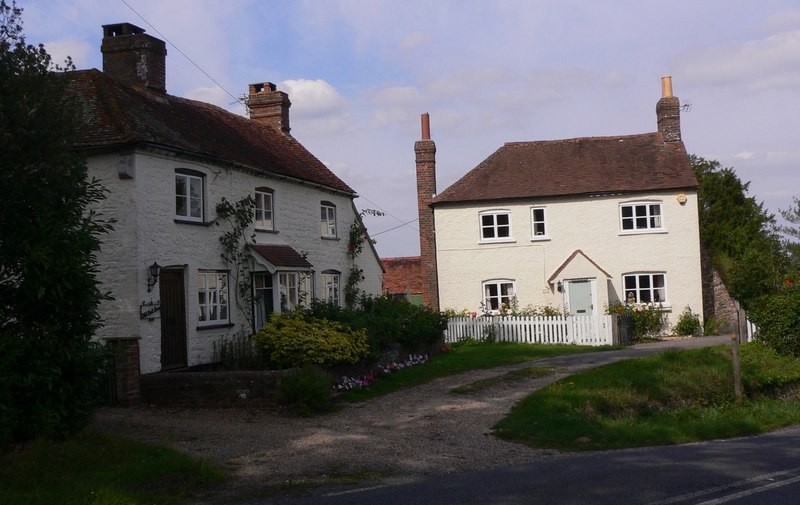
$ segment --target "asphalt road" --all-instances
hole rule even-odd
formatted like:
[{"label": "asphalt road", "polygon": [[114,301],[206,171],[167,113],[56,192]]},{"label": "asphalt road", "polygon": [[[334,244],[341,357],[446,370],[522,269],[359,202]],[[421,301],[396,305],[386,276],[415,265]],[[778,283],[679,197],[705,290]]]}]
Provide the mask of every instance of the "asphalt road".
[{"label": "asphalt road", "polygon": [[666,447],[658,447],[598,453],[556,456],[533,463],[466,474],[434,477],[410,482],[312,491],[315,496],[249,501],[251,505],[273,503],[292,505],[311,504],[371,504],[501,504],[566,504],[619,505],[623,504],[672,505],[701,504],[771,505],[800,504],[800,426],[763,436]]}]

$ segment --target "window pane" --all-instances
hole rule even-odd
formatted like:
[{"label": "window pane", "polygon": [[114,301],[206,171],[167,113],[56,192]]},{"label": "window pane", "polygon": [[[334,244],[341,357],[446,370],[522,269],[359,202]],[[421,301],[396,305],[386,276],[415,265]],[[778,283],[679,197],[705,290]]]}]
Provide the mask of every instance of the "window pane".
[{"label": "window pane", "polygon": [[178,195],[176,195],[176,216],[187,216],[187,206],[186,197]]},{"label": "window pane", "polygon": [[508,296],[513,293],[513,285],[510,283],[505,283],[501,284],[501,293],[504,297]]},{"label": "window pane", "polygon": [[187,195],[186,184],[186,179],[184,176],[176,175],[176,195],[180,195],[185,196]]},{"label": "window pane", "polygon": [[627,290],[635,290],[636,288],[636,277],[634,276],[625,276],[624,281],[626,291]]},{"label": "window pane", "polygon": [[535,223],[534,226],[534,235],[536,236],[540,236],[545,235],[545,227],[543,222],[539,223]]},{"label": "window pane", "polygon": [[494,216],[492,215],[482,215],[481,218],[482,226],[486,227],[493,226],[494,224]]},{"label": "window pane", "polygon": [[498,286],[495,284],[487,284],[486,287],[487,296],[493,297],[497,297],[498,295]]},{"label": "window pane", "polygon": [[651,284],[651,280],[649,275],[640,275],[639,278],[639,288],[642,289],[649,289]]},{"label": "window pane", "polygon": [[509,237],[510,235],[510,228],[507,226],[499,226],[497,230],[497,236],[498,238],[503,237]]},{"label": "window pane", "polygon": [[544,209],[534,209],[533,211],[534,221],[539,222],[543,222],[544,220]]},{"label": "window pane", "polygon": [[202,216],[201,207],[201,200],[196,198],[190,198],[191,208],[191,217],[199,218]]},{"label": "window pane", "polygon": [[636,220],[636,229],[645,229],[648,227],[647,224],[648,221],[646,217],[638,217]]},{"label": "window pane", "polygon": [[654,274],[653,277],[653,283],[654,287],[658,288],[662,288],[665,286],[665,282],[664,275],[662,274]]},{"label": "window pane", "polygon": [[632,218],[633,216],[633,208],[630,206],[625,206],[621,208],[621,214],[623,218]]},{"label": "window pane", "polygon": [[190,184],[190,196],[194,198],[201,198],[202,192],[202,181],[200,178],[193,177],[189,178]]},{"label": "window pane", "polygon": [[496,217],[498,227],[499,226],[506,226],[509,224],[510,218],[508,214],[498,214]]}]

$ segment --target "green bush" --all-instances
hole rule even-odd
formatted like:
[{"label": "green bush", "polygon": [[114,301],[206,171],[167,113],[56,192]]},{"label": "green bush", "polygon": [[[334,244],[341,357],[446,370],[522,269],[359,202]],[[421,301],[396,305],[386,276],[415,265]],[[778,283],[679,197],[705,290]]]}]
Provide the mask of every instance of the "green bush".
[{"label": "green bush", "polygon": [[800,356],[800,288],[797,284],[787,280],[785,286],[776,294],[763,297],[756,302],[753,308],[749,313],[749,317],[758,327],[758,339],[774,349],[781,354],[787,355]]},{"label": "green bush", "polygon": [[710,316],[703,319],[703,335],[719,335],[721,330],[726,327],[727,327],[729,323],[727,319],[723,318],[719,318],[712,316]]},{"label": "green bush", "polygon": [[700,332],[701,326],[699,315],[692,312],[689,306],[686,306],[684,310],[680,315],[677,323],[673,329],[674,333],[681,336],[691,336],[696,335]]},{"label": "green bush", "polygon": [[666,321],[665,313],[660,308],[653,305],[627,304],[622,304],[618,302],[608,306],[607,314],[629,315],[632,319],[632,331],[634,340],[638,341],[646,337],[652,337],[659,336],[663,332]]},{"label": "green bush", "polygon": [[274,313],[267,324],[252,337],[256,345],[263,350],[269,360],[273,365],[284,368],[309,364],[325,367],[333,367],[359,363],[368,353],[367,339],[365,330],[355,330],[344,324],[324,319],[317,319],[300,311],[286,313]]},{"label": "green bush", "polygon": [[297,414],[306,417],[311,415],[330,411],[333,406],[331,395],[331,382],[325,374],[316,367],[308,365],[288,372],[281,380],[278,390],[278,400],[280,404],[288,407]]}]

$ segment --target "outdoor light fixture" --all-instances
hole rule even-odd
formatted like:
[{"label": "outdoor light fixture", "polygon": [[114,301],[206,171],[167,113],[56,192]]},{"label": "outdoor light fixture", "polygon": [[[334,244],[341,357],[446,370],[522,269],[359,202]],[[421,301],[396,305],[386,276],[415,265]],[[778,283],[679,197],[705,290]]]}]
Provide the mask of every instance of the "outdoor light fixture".
[{"label": "outdoor light fixture", "polygon": [[563,293],[563,286],[561,281],[558,281],[556,287],[556,288],[559,293]]},{"label": "outdoor light fixture", "polygon": [[151,292],[153,287],[158,281],[159,276],[161,268],[155,261],[151,266],[148,267],[149,273],[149,277],[147,281],[148,292]]}]

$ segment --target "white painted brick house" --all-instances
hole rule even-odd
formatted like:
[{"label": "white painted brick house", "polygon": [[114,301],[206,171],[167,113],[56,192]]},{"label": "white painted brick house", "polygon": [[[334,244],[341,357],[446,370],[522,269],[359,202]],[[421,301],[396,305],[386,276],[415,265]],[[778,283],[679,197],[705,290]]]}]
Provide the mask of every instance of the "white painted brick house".
[{"label": "white painted brick house", "polygon": [[[212,105],[169,95],[165,91],[165,44],[137,27],[126,23],[104,26],[103,51],[104,71],[91,70],[68,73],[70,95],[78,99],[83,111],[84,125],[76,148],[86,154],[90,177],[97,177],[109,192],[99,211],[116,220],[113,233],[105,237],[99,257],[101,286],[114,297],[101,307],[104,324],[97,338],[138,342],[140,373],[148,373],[209,363],[214,342],[254,325],[260,326],[270,312],[285,310],[310,297],[342,303],[345,278],[354,263],[347,253],[348,231],[357,218],[356,193],[289,134],[289,97],[269,83],[250,84],[247,100],[250,120]],[[229,229],[224,223],[216,224],[216,205],[224,198],[234,203],[250,195],[257,200],[254,233],[256,245],[251,248],[252,288],[256,299],[251,318],[236,306],[233,275],[221,256],[220,234]],[[358,286],[368,294],[380,294],[382,267],[373,247],[366,247],[354,264],[364,271],[365,280]],[[161,267],[157,280],[151,276],[149,267],[155,263]]]}]

